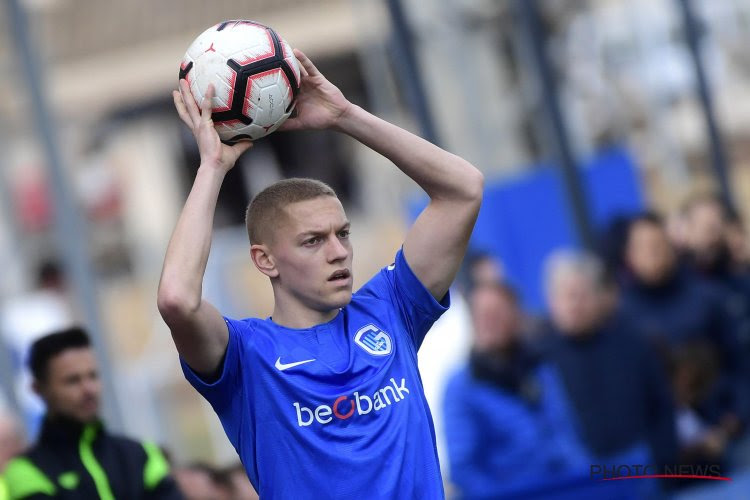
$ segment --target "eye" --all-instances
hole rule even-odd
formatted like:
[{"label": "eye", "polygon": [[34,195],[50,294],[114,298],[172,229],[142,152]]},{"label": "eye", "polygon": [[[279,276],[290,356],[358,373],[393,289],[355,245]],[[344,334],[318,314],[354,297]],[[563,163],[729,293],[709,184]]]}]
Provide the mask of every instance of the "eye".
[{"label": "eye", "polygon": [[308,246],[313,246],[317,244],[321,241],[321,238],[317,236],[308,239],[303,242],[303,245]]},{"label": "eye", "polygon": [[350,230],[348,229],[344,229],[346,230],[340,230],[338,234],[339,238],[346,239],[348,238],[350,234]]}]

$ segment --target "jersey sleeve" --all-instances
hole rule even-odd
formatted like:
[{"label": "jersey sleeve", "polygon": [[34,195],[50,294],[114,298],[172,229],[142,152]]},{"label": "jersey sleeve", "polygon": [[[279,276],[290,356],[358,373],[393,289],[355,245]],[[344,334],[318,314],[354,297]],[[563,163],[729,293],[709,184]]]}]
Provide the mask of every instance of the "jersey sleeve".
[{"label": "jersey sleeve", "polygon": [[450,292],[446,292],[445,296],[440,301],[436,300],[425,286],[421,283],[408,264],[402,249],[397,252],[394,263],[384,268],[369,281],[363,288],[364,294],[368,292],[390,301],[397,311],[406,326],[410,338],[417,350],[432,325],[450,306]]},{"label": "jersey sleeve", "polygon": [[180,363],[185,377],[190,384],[209,402],[219,416],[231,410],[230,405],[237,401],[233,396],[240,392],[242,381],[240,372],[242,352],[242,322],[228,318],[224,318],[228,328],[229,335],[227,347],[217,378],[208,381],[198,374],[180,356]]}]

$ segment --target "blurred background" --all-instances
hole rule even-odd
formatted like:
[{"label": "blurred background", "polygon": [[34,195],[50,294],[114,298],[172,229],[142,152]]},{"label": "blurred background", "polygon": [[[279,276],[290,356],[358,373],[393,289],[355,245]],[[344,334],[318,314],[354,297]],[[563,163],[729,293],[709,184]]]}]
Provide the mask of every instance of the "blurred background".
[{"label": "blurred background", "polygon": [[[719,229],[737,247],[737,277],[747,270],[746,236],[743,223],[750,211],[750,0],[691,1],[687,0],[272,0],[177,0],[110,2],[95,0],[6,0],[0,9],[0,259],[4,263],[0,281],[0,407],[21,416],[26,438],[33,441],[44,408],[31,392],[23,358],[30,343],[44,333],[78,322],[94,334],[106,386],[104,416],[112,429],[162,443],[179,463],[203,462],[225,468],[238,460],[212,410],[183,379],[172,340],[156,309],[156,287],[168,238],[190,187],[199,159],[192,138],[173,110],[170,91],[176,87],[179,63],[190,42],[207,27],[226,19],[252,19],[273,27],[293,46],[302,48],[351,101],[473,162],[486,175],[486,197],[472,241],[472,264],[486,256],[492,278],[514,289],[529,331],[544,331],[550,303],[545,286],[545,260],[559,249],[597,252],[613,282],[626,289],[632,282],[632,266],[624,254],[631,218],[650,210],[660,214],[673,251],[688,256],[699,225],[690,225],[690,208],[703,202],[720,208]],[[392,259],[410,222],[426,202],[415,185],[381,157],[345,137],[328,132],[276,133],[258,142],[231,173],[219,198],[212,252],[204,284],[204,295],[229,317],[268,316],[272,307],[271,287],[250,264],[243,217],[248,199],[269,184],[286,176],[312,176],[333,185],[353,222],[355,288]],[[424,382],[434,415],[446,481],[451,480],[443,413],[445,384],[476,350],[470,293],[476,286],[475,267],[467,266],[454,292],[453,309],[438,322],[419,354]],[[750,290],[739,277],[735,304],[750,302]],[[730,332],[738,346],[750,344],[738,327]],[[748,317],[737,312],[735,326]]]}]

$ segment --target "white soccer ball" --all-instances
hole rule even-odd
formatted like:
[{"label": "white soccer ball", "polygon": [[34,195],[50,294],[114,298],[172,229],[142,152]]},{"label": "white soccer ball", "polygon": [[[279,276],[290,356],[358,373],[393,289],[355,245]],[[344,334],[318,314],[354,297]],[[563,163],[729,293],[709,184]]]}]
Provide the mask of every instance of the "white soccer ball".
[{"label": "white soccer ball", "polygon": [[180,66],[179,79],[186,79],[199,106],[211,82],[215,88],[215,96],[212,101],[212,116],[215,126],[222,141],[232,143],[245,139],[255,140],[276,130],[291,115],[300,83],[300,68],[291,46],[270,28],[250,20],[230,20],[218,24],[201,33],[189,47]]}]

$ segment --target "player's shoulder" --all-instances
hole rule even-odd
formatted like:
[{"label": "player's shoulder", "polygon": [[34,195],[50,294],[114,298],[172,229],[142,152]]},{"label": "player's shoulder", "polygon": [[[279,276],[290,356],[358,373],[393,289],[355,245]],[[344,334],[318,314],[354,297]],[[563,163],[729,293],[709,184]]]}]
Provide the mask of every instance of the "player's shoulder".
[{"label": "player's shoulder", "polygon": [[352,299],[353,301],[360,300],[374,299],[381,300],[388,300],[389,298],[393,280],[394,279],[393,272],[396,266],[395,261],[378,270],[367,282],[354,293]]},{"label": "player's shoulder", "polygon": [[234,319],[225,316],[224,318],[230,333],[230,338],[237,346],[241,351],[252,351],[256,350],[261,346],[276,343],[279,331],[282,327],[273,322],[270,317],[268,318],[249,317],[240,319]]}]

